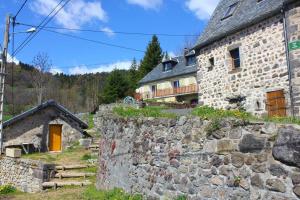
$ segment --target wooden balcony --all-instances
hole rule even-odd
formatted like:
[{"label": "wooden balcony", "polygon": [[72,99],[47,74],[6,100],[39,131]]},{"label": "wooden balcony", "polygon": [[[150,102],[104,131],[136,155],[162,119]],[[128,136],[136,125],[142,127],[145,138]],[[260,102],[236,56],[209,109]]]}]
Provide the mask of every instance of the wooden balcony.
[{"label": "wooden balcony", "polygon": [[155,91],[157,92],[151,93],[150,92],[139,94],[139,97],[141,97],[144,99],[158,98],[163,97],[176,96],[185,94],[189,94],[198,93],[198,86],[195,84],[190,85],[176,88],[171,88],[160,90]]}]

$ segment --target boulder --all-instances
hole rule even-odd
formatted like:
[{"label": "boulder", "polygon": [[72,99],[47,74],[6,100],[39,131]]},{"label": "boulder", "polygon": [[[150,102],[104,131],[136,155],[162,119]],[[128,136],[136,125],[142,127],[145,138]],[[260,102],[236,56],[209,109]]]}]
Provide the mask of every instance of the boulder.
[{"label": "boulder", "polygon": [[293,189],[293,191],[300,199],[300,185],[296,185]]},{"label": "boulder", "polygon": [[246,153],[259,153],[265,148],[266,138],[263,138],[255,136],[251,134],[247,134],[246,136],[245,134],[239,144],[239,148],[241,152]]},{"label": "boulder", "polygon": [[264,184],[262,179],[261,179],[260,175],[257,174],[251,177],[251,185],[259,188],[262,189],[264,188]]},{"label": "boulder", "polygon": [[275,159],[281,162],[290,166],[300,167],[300,130],[296,129],[292,127],[287,127],[289,128],[280,128],[279,133],[272,150],[273,156]]},{"label": "boulder", "polygon": [[287,177],[288,175],[288,171],[285,170],[281,165],[275,164],[271,164],[269,168],[270,173],[274,176],[281,177],[279,176]]}]

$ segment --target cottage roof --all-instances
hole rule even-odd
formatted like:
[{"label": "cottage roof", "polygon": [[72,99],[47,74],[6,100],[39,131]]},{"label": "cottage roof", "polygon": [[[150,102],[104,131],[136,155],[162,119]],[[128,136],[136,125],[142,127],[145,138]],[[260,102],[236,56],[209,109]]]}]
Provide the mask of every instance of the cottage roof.
[{"label": "cottage roof", "polygon": [[88,125],[73,114],[65,108],[57,103],[53,100],[48,100],[50,101],[45,102],[40,105],[33,108],[8,120],[3,123],[3,128],[4,128],[11,125],[12,124],[27,117],[36,113],[49,107],[53,107],[59,111],[63,113],[64,113],[65,117],[66,117],[78,123],[82,129],[84,129],[88,128]]},{"label": "cottage roof", "polygon": [[[246,27],[256,23],[264,19],[272,16],[280,12],[282,8],[283,4],[288,3],[294,1],[292,0],[236,0],[221,0],[213,13],[209,22],[206,28],[199,38],[196,44],[195,48],[200,48],[220,39],[228,35],[236,32]],[[236,4],[231,11],[229,11],[230,6],[234,5]],[[225,17],[226,13],[230,13],[229,16],[231,17]]]},{"label": "cottage roof", "polygon": [[185,56],[179,56],[174,58],[172,58],[177,60],[177,62],[173,69],[169,71],[163,71],[163,64],[161,63],[157,66],[142,79],[142,80],[138,83],[143,84],[156,81],[174,77],[184,75],[195,73],[197,72],[197,68],[196,64],[194,65],[186,66],[186,61]]}]

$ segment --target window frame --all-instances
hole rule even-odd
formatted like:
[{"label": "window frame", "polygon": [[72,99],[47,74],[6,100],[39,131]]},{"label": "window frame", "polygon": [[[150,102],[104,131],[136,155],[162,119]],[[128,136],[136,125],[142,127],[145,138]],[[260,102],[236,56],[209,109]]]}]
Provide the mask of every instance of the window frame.
[{"label": "window frame", "polygon": [[221,21],[226,19],[232,16],[233,16],[233,15],[235,12],[237,8],[239,2],[238,1],[234,3],[229,6],[226,11],[224,15],[221,20]]},{"label": "window frame", "polygon": [[[197,61],[196,60],[196,56],[194,55],[190,55],[192,56],[187,56],[186,59],[186,66],[191,66],[195,65]],[[193,60],[189,60],[192,58],[193,58]],[[189,62],[190,61],[192,62]]]},{"label": "window frame", "polygon": [[173,64],[170,62],[165,62],[167,63],[163,63],[163,72],[167,72],[172,70],[173,68]]},{"label": "window frame", "polygon": [[179,80],[175,80],[177,81],[173,81],[173,88],[180,88],[180,84]]},{"label": "window frame", "polygon": [[[241,58],[240,47],[236,47],[238,48],[234,48],[230,50],[229,51],[229,56],[230,54],[232,68],[233,70],[240,69],[241,67]],[[237,57],[236,59],[236,55],[238,55]]]}]

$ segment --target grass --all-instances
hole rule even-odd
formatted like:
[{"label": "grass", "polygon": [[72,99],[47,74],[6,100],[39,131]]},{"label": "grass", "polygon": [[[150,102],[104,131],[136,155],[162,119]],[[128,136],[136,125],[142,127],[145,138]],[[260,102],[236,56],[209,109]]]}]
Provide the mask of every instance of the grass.
[{"label": "grass", "polygon": [[61,164],[67,164],[65,163],[72,164],[86,164],[86,163],[88,159],[82,159],[87,157],[87,156],[90,152],[82,147],[78,146],[75,146],[71,148],[64,151],[60,153],[53,153],[49,152],[45,153],[33,153],[35,154],[22,155],[23,158],[38,160],[50,163]]},{"label": "grass", "polygon": [[3,121],[6,121],[12,118],[14,116],[10,115],[4,115],[3,117]]},{"label": "grass", "polygon": [[148,106],[144,108],[136,109],[138,108],[128,107],[124,107],[118,106],[120,107],[115,107],[113,110],[114,113],[122,117],[146,117],[165,118],[176,118],[176,116],[175,114],[162,112],[162,110],[167,109],[168,109],[167,107],[159,106]]},{"label": "grass", "polygon": [[216,122],[219,120],[226,118],[232,118],[239,119],[247,121],[257,121],[270,122],[284,124],[296,124],[300,125],[300,120],[299,118],[287,117],[258,117],[251,115],[251,114],[244,111],[236,110],[229,110],[215,109],[211,107],[206,106],[202,106],[193,109],[192,114],[201,118],[202,119],[211,120],[215,120]]},{"label": "grass", "polygon": [[63,188],[56,190],[48,190],[42,193],[31,194],[27,193],[22,193],[20,192],[12,194],[6,195],[0,195],[0,199],[15,200],[38,200],[42,199],[47,200],[62,200],[60,199],[69,200],[98,200],[96,199],[103,200],[142,200],[142,196],[140,195],[131,195],[126,193],[122,190],[120,189],[116,189],[105,191],[98,191],[93,184],[92,186],[84,187],[71,187]]}]

